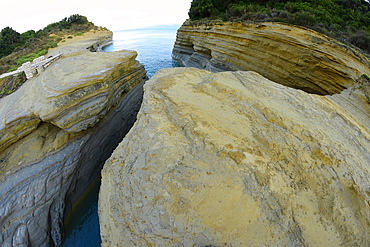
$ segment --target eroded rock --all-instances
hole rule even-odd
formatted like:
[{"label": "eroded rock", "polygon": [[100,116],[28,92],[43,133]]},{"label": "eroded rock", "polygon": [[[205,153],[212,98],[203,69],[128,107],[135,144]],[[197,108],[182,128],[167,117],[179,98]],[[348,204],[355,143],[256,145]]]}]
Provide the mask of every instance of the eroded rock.
[{"label": "eroded rock", "polygon": [[188,67],[195,67],[209,70],[213,72],[232,70],[255,71],[275,82],[311,93],[323,95],[339,93],[343,90],[352,86],[354,81],[364,74],[370,74],[369,60],[359,53],[346,47],[337,41],[310,29],[279,23],[262,23],[254,24],[232,23],[220,23],[196,25],[191,25],[190,22],[185,22],[178,31],[173,51],[173,57]]},{"label": "eroded rock", "polygon": [[50,52],[63,53],[62,57],[51,65],[39,75],[29,80],[16,92],[0,100],[0,225],[1,231],[0,246],[57,246],[61,243],[63,222],[66,215],[74,204],[100,172],[101,166],[135,121],[142,99],[142,85],[146,78],[146,70],[136,59],[136,51],[122,51],[110,53],[90,52],[88,48],[97,43],[101,44],[106,39],[111,41],[112,32],[88,33],[73,42],[69,42]]},{"label": "eroded rock", "polygon": [[[370,108],[361,89],[345,90],[340,95],[326,96],[313,95],[275,83],[254,72],[231,72],[213,73],[193,68],[162,69],[145,84],[143,102],[136,123],[105,164],[102,173],[102,182],[99,198],[99,213],[102,241],[102,246],[342,246],[367,246],[370,242],[369,232],[370,218],[370,172],[369,168],[370,152],[369,132]],[[359,104],[348,106],[351,96]]]}]

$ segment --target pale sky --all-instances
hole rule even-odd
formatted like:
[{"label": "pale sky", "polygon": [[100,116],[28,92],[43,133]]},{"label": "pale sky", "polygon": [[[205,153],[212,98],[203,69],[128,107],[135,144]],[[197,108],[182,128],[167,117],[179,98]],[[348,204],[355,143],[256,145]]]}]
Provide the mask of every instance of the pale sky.
[{"label": "pale sky", "polygon": [[37,31],[51,23],[59,21],[73,14],[80,14],[85,16],[96,25],[106,27],[113,31],[123,30],[158,25],[182,24],[188,17],[191,0],[94,0],[0,0],[1,11],[0,18],[0,30],[8,26],[21,33],[32,29]]}]

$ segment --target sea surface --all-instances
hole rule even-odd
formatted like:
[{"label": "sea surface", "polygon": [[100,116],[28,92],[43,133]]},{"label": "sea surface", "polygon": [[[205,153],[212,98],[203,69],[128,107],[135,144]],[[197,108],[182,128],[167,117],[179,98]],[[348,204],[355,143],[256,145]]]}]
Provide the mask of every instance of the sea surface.
[{"label": "sea surface", "polygon": [[[137,60],[145,66],[149,78],[153,76],[158,69],[174,67],[177,67],[176,63],[172,60],[171,55],[172,50],[176,37],[176,32],[180,25],[174,26],[157,26],[141,29],[117,31],[113,32],[113,44],[106,46],[103,50],[107,52],[111,52],[125,49],[138,51]],[[98,178],[84,198],[76,206],[66,222],[65,227],[65,234],[62,246],[67,247],[97,247],[101,245],[101,240],[99,231],[98,208],[98,195],[100,182]]]},{"label": "sea surface", "polygon": [[106,46],[103,50],[107,52],[115,51],[125,49],[138,51],[137,60],[145,66],[149,78],[153,76],[158,69],[176,67],[176,63],[172,60],[171,55],[176,36],[176,31],[181,26],[177,25],[175,26],[158,26],[142,29],[122,31],[114,32],[113,36],[114,40],[113,44]]}]

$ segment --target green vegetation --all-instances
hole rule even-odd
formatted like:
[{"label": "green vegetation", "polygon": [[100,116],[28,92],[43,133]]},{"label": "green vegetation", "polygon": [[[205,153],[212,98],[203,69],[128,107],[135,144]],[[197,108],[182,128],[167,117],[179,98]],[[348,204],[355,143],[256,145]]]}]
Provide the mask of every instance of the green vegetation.
[{"label": "green vegetation", "polygon": [[369,75],[365,74],[363,74],[357,81],[360,86],[359,87],[362,91],[366,97],[369,103],[370,103],[370,79]]},{"label": "green vegetation", "polygon": [[30,30],[21,34],[9,27],[2,29],[0,33],[0,74],[14,70],[25,62],[34,60],[33,59],[46,54],[49,48],[57,47],[59,42],[62,41],[64,36],[69,35],[83,35],[83,33],[96,26],[92,23],[84,16],[76,14],[57,22],[48,25],[44,28],[38,31]]},{"label": "green vegetation", "polygon": [[11,54],[19,43],[22,42],[22,39],[20,34],[11,28],[9,27],[5,27],[7,28],[2,29],[0,33],[0,57],[2,57]]},{"label": "green vegetation", "polygon": [[307,1],[297,0],[208,0],[193,0],[190,7],[189,15],[191,20],[209,20],[234,21],[251,22],[274,21],[282,22],[307,27],[337,39],[349,45],[353,45],[370,55],[370,2],[363,0],[311,0]]},{"label": "green vegetation", "polygon": [[[13,71],[15,70],[24,63],[46,54],[50,48],[57,47],[59,42],[65,41],[64,37],[73,38],[72,35],[79,36],[84,35],[84,32],[88,31],[95,27],[93,23],[89,22],[85,16],[75,14],[58,22],[52,23],[48,25],[44,28],[38,31],[30,30],[21,34],[9,27],[2,29],[0,33],[0,74]],[[0,79],[0,98],[12,93],[22,85],[26,81],[26,77],[24,73],[19,73],[21,74]]]},{"label": "green vegetation", "polygon": [[75,36],[83,36],[84,34],[85,33],[78,32],[73,35]]},{"label": "green vegetation", "polygon": [[17,57],[16,63],[18,67],[22,65],[22,64],[27,62],[30,61],[34,60],[36,58],[46,54],[48,50],[46,49],[40,49],[36,51],[20,57],[18,59]]},{"label": "green vegetation", "polygon": [[22,72],[15,76],[14,76],[3,78],[0,79],[0,88],[0,98],[10,94],[17,90],[23,83],[26,79],[26,77],[24,72]]}]

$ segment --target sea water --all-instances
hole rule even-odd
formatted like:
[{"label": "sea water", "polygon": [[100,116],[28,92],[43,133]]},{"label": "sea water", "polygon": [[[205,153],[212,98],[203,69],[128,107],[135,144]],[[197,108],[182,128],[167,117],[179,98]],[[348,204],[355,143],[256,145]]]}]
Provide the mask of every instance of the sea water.
[{"label": "sea water", "polygon": [[[109,52],[121,50],[135,50],[138,54],[137,60],[144,65],[149,78],[153,76],[158,69],[176,67],[176,63],[172,60],[171,55],[172,50],[176,37],[176,32],[179,26],[158,26],[134,30],[117,31],[113,33],[113,43],[103,48],[104,52]],[[65,228],[65,234],[62,246],[69,247],[98,247],[101,243],[98,214],[98,195],[100,182],[96,182],[85,196],[73,210],[66,223]]]},{"label": "sea water", "polygon": [[176,67],[176,63],[172,60],[171,55],[176,36],[176,32],[179,26],[159,26],[142,29],[122,31],[114,32],[114,43],[102,49],[107,52],[125,49],[131,50],[135,50],[138,54],[137,60],[144,65],[149,78],[153,76],[158,69],[173,67]]},{"label": "sea water", "polygon": [[70,247],[85,246],[98,247],[101,243],[98,214],[98,194],[100,186],[100,177],[94,181],[89,190],[77,205],[73,209],[73,210],[65,223],[65,238],[63,242],[62,246]]}]

